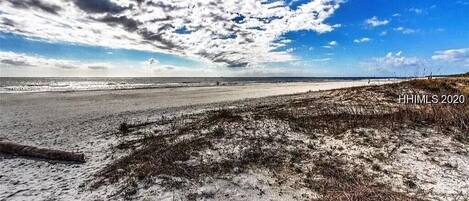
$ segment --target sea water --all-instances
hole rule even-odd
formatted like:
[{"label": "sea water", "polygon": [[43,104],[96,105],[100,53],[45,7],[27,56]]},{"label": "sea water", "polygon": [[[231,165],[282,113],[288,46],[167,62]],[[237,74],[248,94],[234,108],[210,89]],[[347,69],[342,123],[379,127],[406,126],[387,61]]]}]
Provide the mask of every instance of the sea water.
[{"label": "sea water", "polygon": [[38,92],[62,92],[73,91],[96,90],[115,90],[132,89],[155,88],[186,87],[221,86],[244,85],[256,83],[274,83],[297,82],[323,82],[346,81],[369,79],[392,79],[392,78],[344,77],[0,77],[0,93],[15,93]]}]

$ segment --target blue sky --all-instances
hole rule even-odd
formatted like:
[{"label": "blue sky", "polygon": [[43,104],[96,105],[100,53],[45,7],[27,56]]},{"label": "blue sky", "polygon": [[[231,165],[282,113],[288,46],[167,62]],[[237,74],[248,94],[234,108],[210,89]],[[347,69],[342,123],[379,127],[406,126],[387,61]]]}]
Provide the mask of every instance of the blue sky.
[{"label": "blue sky", "polygon": [[159,2],[146,0],[141,4],[131,0],[98,0],[100,4],[90,0],[77,0],[73,5],[59,0],[49,1],[25,1],[18,3],[12,0],[0,2],[0,76],[412,76],[416,75],[458,73],[469,71],[469,0],[385,0],[311,1],[299,0],[257,2],[248,0],[237,5],[227,3],[214,8],[210,4],[182,5],[171,1]]}]

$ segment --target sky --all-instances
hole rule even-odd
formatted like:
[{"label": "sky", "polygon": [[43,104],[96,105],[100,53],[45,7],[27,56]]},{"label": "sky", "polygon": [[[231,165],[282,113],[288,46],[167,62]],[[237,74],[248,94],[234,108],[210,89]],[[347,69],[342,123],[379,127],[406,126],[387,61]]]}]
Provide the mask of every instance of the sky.
[{"label": "sky", "polygon": [[299,77],[320,76],[341,76],[345,77],[364,76],[415,76],[469,72],[469,0],[238,0],[234,1],[212,0],[63,0],[1,0],[0,5],[0,77],[113,76],[127,77],[190,76],[292,76]]}]

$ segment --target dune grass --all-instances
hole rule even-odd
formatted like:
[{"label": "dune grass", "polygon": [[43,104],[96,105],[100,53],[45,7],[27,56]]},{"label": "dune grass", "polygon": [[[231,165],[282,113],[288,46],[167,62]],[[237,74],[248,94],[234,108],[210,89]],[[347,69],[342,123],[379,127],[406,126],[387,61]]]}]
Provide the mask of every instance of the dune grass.
[{"label": "dune grass", "polygon": [[[313,139],[319,136],[337,136],[354,129],[361,128],[386,129],[397,134],[405,129],[429,128],[438,129],[442,134],[449,135],[461,143],[469,144],[469,104],[449,105],[438,104],[430,105],[404,105],[394,104],[397,100],[396,95],[409,89],[415,92],[422,90],[426,93],[466,93],[467,82],[463,79],[446,81],[433,79],[434,80],[415,80],[399,84],[356,88],[330,91],[331,95],[318,98],[310,98],[294,99],[276,104],[254,106],[229,109],[223,109],[156,122],[137,124],[133,125],[124,123],[119,126],[119,130],[130,135],[141,127],[158,125],[167,128],[141,138],[124,141],[116,147],[120,149],[133,149],[131,153],[117,160],[98,172],[92,186],[96,188],[107,184],[124,183],[123,187],[117,192],[116,196],[130,197],[137,193],[140,184],[155,185],[155,177],[164,181],[157,184],[169,189],[182,189],[199,184],[206,178],[222,178],[256,169],[265,169],[273,173],[278,185],[284,185],[285,177],[303,178],[301,184],[321,196],[316,200],[416,200],[421,198],[401,192],[393,191],[390,186],[377,182],[361,167],[349,167],[344,160],[326,151],[319,150],[313,145],[288,138],[286,132],[300,133]],[[267,128],[275,124],[265,124],[267,120],[287,125],[286,130]],[[220,152],[222,157],[217,160],[203,154],[208,150]],[[225,147],[236,148],[240,151],[223,150]],[[373,166],[373,170],[380,171],[380,166]],[[378,102],[375,97],[383,97]],[[198,197],[191,194],[188,198]]]}]

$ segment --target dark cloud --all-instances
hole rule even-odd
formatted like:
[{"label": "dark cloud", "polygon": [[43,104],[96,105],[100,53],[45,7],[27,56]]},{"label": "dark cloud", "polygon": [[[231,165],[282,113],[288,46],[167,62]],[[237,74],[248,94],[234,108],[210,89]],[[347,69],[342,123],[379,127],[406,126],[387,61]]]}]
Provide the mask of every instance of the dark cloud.
[{"label": "dark cloud", "polygon": [[[155,33],[145,28],[139,31],[139,34],[148,42],[153,45],[159,48],[164,49],[174,50],[176,51],[181,48],[177,45],[169,40],[163,38],[163,34],[165,33]],[[159,43],[160,44],[155,44],[151,42],[155,41]],[[164,24],[163,26],[158,29],[162,29],[162,27],[166,27],[165,26]]]},{"label": "dark cloud", "polygon": [[[177,10],[183,9],[183,7],[181,7],[174,5],[170,4],[160,1],[157,2],[149,1],[145,3],[148,5],[146,6],[153,6],[158,7],[162,9],[166,12]],[[137,0],[137,2],[141,2],[141,0]]]},{"label": "dark cloud", "polygon": [[232,68],[236,68],[247,67],[247,65],[250,63],[246,62],[230,62],[232,63],[228,64],[228,67]]},{"label": "dark cloud", "polygon": [[106,15],[105,17],[97,19],[98,20],[107,23],[111,25],[115,25],[117,24],[121,25],[128,31],[133,31],[137,30],[138,26],[142,24],[141,23],[133,19],[129,18],[125,16],[121,16],[117,17],[110,15]]},{"label": "dark cloud", "polygon": [[153,23],[158,22],[162,22],[172,20],[173,18],[169,16],[165,16],[164,18],[155,18],[149,21],[149,22]]},{"label": "dark cloud", "polygon": [[133,0],[139,4],[143,3],[145,0]]},{"label": "dark cloud", "polygon": [[164,25],[158,28],[157,31],[158,33],[166,30],[172,29],[176,28],[172,25],[170,24],[164,24]]},{"label": "dark cloud", "polygon": [[228,22],[232,20],[233,19],[228,18],[228,17],[213,13],[209,13],[211,14],[204,17],[208,17],[208,18],[212,20],[210,21],[217,22]]},{"label": "dark cloud", "polygon": [[284,17],[275,16],[271,16],[273,17],[254,17],[254,19],[256,19],[266,24],[268,24],[272,22],[274,20],[282,19]]},{"label": "dark cloud", "polygon": [[231,59],[233,55],[239,55],[239,53],[235,52],[227,52],[213,53],[209,53],[205,51],[201,51],[197,54],[203,57],[207,58],[214,62],[219,63],[225,63],[227,66],[228,67],[232,68],[245,67],[250,63],[246,61],[248,60],[240,59]]},{"label": "dark cloud", "polygon": [[105,66],[104,66],[88,66],[88,69],[95,70],[105,70],[109,68]]},{"label": "dark cloud", "polygon": [[109,0],[74,0],[75,4],[81,9],[87,12],[96,13],[117,13],[121,12],[126,9],[127,9],[127,7],[123,7]]},{"label": "dark cloud", "polygon": [[13,27],[15,26],[15,22],[12,20],[8,18],[2,18],[1,23],[2,24],[8,26]]},{"label": "dark cloud", "polygon": [[2,59],[1,61],[0,59],[0,63],[1,63],[14,66],[33,66],[33,65],[23,60],[19,60],[7,59]]},{"label": "dark cloud", "polygon": [[76,69],[79,67],[77,66],[76,66],[68,64],[56,64],[55,66],[59,68],[66,69]]},{"label": "dark cloud", "polygon": [[30,8],[34,8],[39,9],[46,12],[57,15],[61,8],[58,6],[46,3],[39,0],[6,0],[12,4],[16,7],[25,9]]},{"label": "dark cloud", "polygon": [[287,7],[284,5],[275,5],[277,6],[272,6],[267,9],[273,9]]},{"label": "dark cloud", "polygon": [[243,41],[239,42],[242,44],[250,43],[254,43],[255,42],[250,33],[249,32],[245,32],[241,31],[237,33],[243,38]]}]

